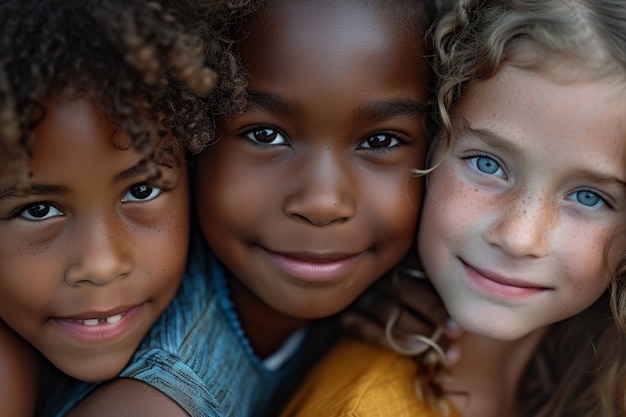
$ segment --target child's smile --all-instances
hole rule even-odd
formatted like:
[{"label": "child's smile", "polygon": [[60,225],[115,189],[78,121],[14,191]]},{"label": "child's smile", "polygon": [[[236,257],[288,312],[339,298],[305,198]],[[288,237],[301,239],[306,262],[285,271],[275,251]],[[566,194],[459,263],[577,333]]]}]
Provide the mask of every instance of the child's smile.
[{"label": "child's smile", "polygon": [[[161,166],[162,176],[157,180],[149,179],[141,167],[142,154],[128,147],[127,138],[86,99],[71,101],[56,98],[48,103],[44,120],[37,126],[29,160],[32,190],[28,196],[17,195],[8,176],[2,176],[0,207],[0,311],[5,322],[28,340],[61,370],[88,381],[112,379],[111,369],[121,369],[133,354],[142,338],[171,300],[182,278],[187,253],[189,210],[186,168],[181,162],[175,167]],[[177,150],[176,158],[182,162],[182,150]]]},{"label": "child's smile", "polygon": [[471,332],[497,339],[515,339],[580,312],[597,300],[610,284],[603,251],[611,236],[622,225],[626,209],[626,148],[624,124],[626,111],[623,88],[614,80],[562,83],[506,64],[494,78],[472,84],[453,112],[453,133],[450,147],[428,181],[429,186],[419,233],[421,258],[429,275],[454,318]]},{"label": "child's smile", "polygon": [[[428,97],[427,85],[430,75],[426,59],[421,55],[422,33],[406,36],[404,25],[397,25],[397,12],[350,2],[278,2],[268,7],[245,30],[255,33],[236,45],[250,75],[248,90],[250,101],[245,113],[233,119],[216,121],[220,139],[198,156],[199,214],[205,236],[228,270],[257,296],[251,298],[283,316],[271,320],[274,326],[286,317],[307,320],[329,316],[348,306],[364,289],[401,259],[413,243],[423,181],[412,174],[413,169],[422,167],[428,139],[422,124]],[[250,302],[237,308],[255,310]]]}]

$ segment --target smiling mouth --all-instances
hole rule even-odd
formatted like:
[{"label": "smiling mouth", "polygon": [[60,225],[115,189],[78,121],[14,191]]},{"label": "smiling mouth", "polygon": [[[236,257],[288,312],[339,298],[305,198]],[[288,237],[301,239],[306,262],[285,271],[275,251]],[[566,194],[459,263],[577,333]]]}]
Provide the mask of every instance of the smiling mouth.
[{"label": "smiling mouth", "polygon": [[474,286],[486,292],[507,298],[511,298],[518,299],[530,297],[550,290],[550,288],[541,286],[522,280],[504,277],[481,269],[473,266],[461,260],[462,264],[467,276]]},{"label": "smiling mouth", "polygon": [[317,283],[333,281],[340,279],[345,276],[352,270],[354,265],[361,256],[361,253],[357,254],[351,254],[339,253],[318,255],[309,253],[279,253],[265,250],[272,264],[285,274],[299,281],[315,282]]},{"label": "smiling mouth", "polygon": [[100,343],[109,342],[122,337],[133,329],[143,309],[144,303],[133,307],[127,307],[106,313],[85,313],[71,317],[63,317],[53,318],[52,322],[68,337],[79,342],[88,343]]}]

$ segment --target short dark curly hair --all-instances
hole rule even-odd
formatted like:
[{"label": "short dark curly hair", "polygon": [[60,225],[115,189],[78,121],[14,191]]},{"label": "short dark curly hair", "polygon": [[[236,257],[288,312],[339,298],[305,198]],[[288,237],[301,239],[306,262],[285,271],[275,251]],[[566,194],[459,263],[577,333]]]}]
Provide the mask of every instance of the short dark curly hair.
[{"label": "short dark curly hair", "polygon": [[[224,0],[201,1],[183,0],[2,0],[0,4],[0,152],[7,156],[8,172],[18,172],[18,189],[28,190],[27,160],[34,130],[45,114],[44,101],[53,96],[72,98],[85,97],[93,101],[103,113],[131,137],[132,147],[145,155],[149,170],[156,174],[155,156],[165,137],[174,138],[195,153],[207,145],[214,136],[210,111],[227,113],[243,107],[245,100],[244,78],[239,75],[239,68],[229,49],[229,43],[224,35],[229,21],[245,11],[248,2]],[[202,28],[196,20],[198,13],[202,13]],[[216,91],[206,94],[217,85]]]}]

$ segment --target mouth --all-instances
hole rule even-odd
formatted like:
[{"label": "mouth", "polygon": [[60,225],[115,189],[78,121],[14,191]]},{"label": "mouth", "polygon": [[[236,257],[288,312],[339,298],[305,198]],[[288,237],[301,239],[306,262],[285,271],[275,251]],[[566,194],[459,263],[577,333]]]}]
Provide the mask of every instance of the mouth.
[{"label": "mouth", "polygon": [[265,251],[272,264],[283,273],[299,281],[313,282],[318,283],[329,282],[339,280],[348,274],[352,269],[364,252],[358,253],[329,252],[323,253],[301,252],[274,252],[266,249]]},{"label": "mouth", "polygon": [[541,286],[526,280],[509,277],[471,265],[463,260],[461,260],[462,265],[470,282],[481,290],[493,294],[507,298],[519,299],[526,298],[551,290],[549,287]]},{"label": "mouth", "polygon": [[99,312],[83,313],[76,315],[64,317],[57,317],[50,320],[54,323],[61,329],[64,334],[77,341],[85,343],[99,343],[111,341],[121,337],[133,328],[137,318],[144,305],[141,304],[133,307],[124,307],[118,308],[109,312]]}]

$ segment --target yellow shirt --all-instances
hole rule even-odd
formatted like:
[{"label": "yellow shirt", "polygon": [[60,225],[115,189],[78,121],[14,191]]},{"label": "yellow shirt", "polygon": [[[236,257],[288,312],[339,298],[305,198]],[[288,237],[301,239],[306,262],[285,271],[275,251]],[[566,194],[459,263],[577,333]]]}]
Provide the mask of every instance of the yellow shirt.
[{"label": "yellow shirt", "polygon": [[[413,359],[379,347],[360,341],[344,339],[331,349],[309,373],[280,417],[441,417],[440,413],[418,399],[414,386],[417,367]],[[458,413],[452,409],[450,417],[459,417]]]}]

